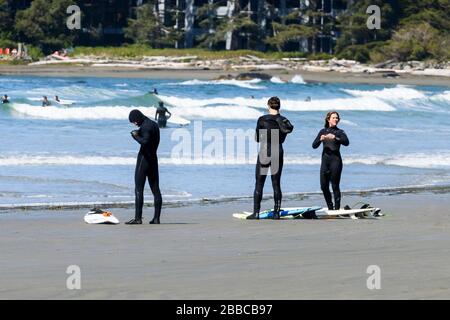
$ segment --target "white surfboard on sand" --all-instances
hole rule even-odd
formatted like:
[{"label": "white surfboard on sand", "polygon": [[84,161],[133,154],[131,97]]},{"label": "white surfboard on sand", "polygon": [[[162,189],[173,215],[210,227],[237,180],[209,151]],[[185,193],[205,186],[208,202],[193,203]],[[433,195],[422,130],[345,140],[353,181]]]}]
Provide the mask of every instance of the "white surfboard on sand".
[{"label": "white surfboard on sand", "polygon": [[102,209],[91,209],[84,217],[84,221],[89,224],[119,224],[119,220],[110,212],[101,210]]},{"label": "white surfboard on sand", "polygon": [[383,215],[380,213],[381,209],[377,208],[352,209],[328,210],[330,209],[323,208],[323,209],[316,211],[315,214],[318,218],[335,217],[348,217],[352,219],[356,219],[373,218],[378,217]]}]

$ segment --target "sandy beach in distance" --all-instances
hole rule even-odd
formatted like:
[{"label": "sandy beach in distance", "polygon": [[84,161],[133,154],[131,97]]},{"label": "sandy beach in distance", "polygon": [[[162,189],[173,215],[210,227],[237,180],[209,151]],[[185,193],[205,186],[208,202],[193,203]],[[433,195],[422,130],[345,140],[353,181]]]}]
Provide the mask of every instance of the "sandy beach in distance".
[{"label": "sandy beach in distance", "polygon": [[[219,76],[230,75],[236,76],[247,71],[208,70],[192,69],[181,70],[159,69],[145,69],[121,67],[98,67],[66,65],[32,66],[14,66],[0,65],[0,76],[5,75],[18,76],[23,75],[27,75],[47,77],[106,77],[129,78],[168,79],[190,80],[194,79],[203,80],[210,80],[218,78]],[[354,73],[326,72],[316,72],[296,70],[260,70],[258,71],[249,71],[254,72],[264,73],[276,76],[285,81],[290,81],[294,75],[301,75],[306,82],[317,82],[382,84],[425,85],[446,86],[450,86],[450,78],[442,76],[430,76],[402,74],[394,78],[385,77],[381,74]]]},{"label": "sandy beach in distance", "polygon": [[[111,209],[121,221],[120,225],[88,225],[83,222],[84,209],[59,211],[0,211],[0,239],[2,246],[0,253],[0,299],[334,299],[450,299],[450,198],[445,194],[423,192],[418,194],[374,195],[367,197],[345,196],[344,204],[362,201],[381,207],[388,216],[375,220],[343,220],[244,221],[231,218],[233,212],[251,209],[251,202],[244,201],[163,209],[162,224],[158,226],[147,224],[153,213],[153,208],[144,208],[145,223],[140,226],[127,226],[122,223],[133,216],[133,209]],[[81,290],[66,289],[67,267],[75,264],[81,269]],[[367,267],[377,265],[381,271],[381,290],[368,290],[367,285]],[[322,198],[317,195],[301,200],[285,201],[284,206],[300,206],[322,204]],[[263,202],[263,207],[271,207],[271,199]]]}]

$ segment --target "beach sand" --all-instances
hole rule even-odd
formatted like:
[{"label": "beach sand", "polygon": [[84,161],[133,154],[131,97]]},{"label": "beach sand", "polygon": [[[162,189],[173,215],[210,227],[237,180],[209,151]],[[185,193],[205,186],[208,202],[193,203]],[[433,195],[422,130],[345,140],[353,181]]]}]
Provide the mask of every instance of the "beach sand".
[{"label": "beach sand", "polygon": [[[424,192],[419,194],[373,195],[367,197],[345,196],[344,203],[351,204],[361,201],[383,208],[387,216],[376,220],[362,220],[340,219],[331,220],[245,221],[232,218],[232,212],[252,209],[250,200],[162,209],[162,225],[148,225],[154,208],[144,208],[145,223],[136,227],[122,224],[133,215],[133,209],[111,209],[122,223],[117,225],[88,225],[83,222],[84,209],[56,211],[0,211],[0,299],[450,299],[450,197],[446,194]],[[65,283],[70,275],[65,272],[70,265],[78,265],[81,271],[81,290],[68,290]],[[378,265],[381,271],[381,289],[368,290],[366,282],[369,276],[366,269],[371,265]],[[322,197],[314,195],[302,200],[285,201],[283,206],[304,206],[322,204]],[[272,206],[272,200],[265,200],[263,208]]]},{"label": "beach sand", "polygon": [[205,70],[195,69],[178,70],[162,69],[146,69],[122,67],[97,67],[68,65],[16,66],[0,65],[0,76],[4,75],[19,76],[66,77],[104,77],[127,78],[164,79],[168,79],[189,80],[193,79],[204,80],[212,80],[225,75],[231,75],[236,76],[241,73],[248,72],[258,72],[276,76],[285,81],[289,81],[296,75],[301,75],[306,82],[312,83],[316,82],[333,83],[386,84],[421,85],[450,86],[450,78],[441,76],[431,76],[403,74],[395,78],[387,78],[380,74],[355,73],[325,72],[316,72],[296,70],[272,70],[250,71]]}]

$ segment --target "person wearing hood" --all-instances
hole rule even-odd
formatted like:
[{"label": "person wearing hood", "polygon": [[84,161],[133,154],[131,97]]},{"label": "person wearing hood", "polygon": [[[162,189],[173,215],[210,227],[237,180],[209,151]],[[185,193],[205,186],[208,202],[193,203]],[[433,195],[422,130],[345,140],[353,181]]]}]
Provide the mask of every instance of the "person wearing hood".
[{"label": "person wearing hood", "polygon": [[148,179],[149,184],[154,197],[154,216],[149,224],[159,224],[162,204],[162,198],[159,186],[159,176],[157,152],[160,140],[160,132],[157,123],[148,118],[140,110],[132,110],[129,115],[129,121],[140,128],[131,132],[132,137],[140,144],[140,149],[138,154],[135,172],[135,218],[125,223],[128,224],[142,224],[142,212],[144,200],[143,194],[146,180]]},{"label": "person wearing hood", "polygon": [[[320,183],[323,194],[329,210],[339,210],[341,202],[340,182],[343,165],[340,149],[340,145],[349,146],[349,140],[345,132],[337,127],[340,120],[339,112],[332,111],[327,113],[324,126],[319,132],[315,140],[313,141],[312,146],[316,150],[322,142],[323,148],[320,172]],[[335,204],[333,205],[332,197],[329,188],[330,181],[332,186]]]},{"label": "person wearing hood", "polygon": [[270,172],[274,194],[274,210],[273,219],[280,219],[280,213],[282,196],[281,187],[281,177],[283,166],[284,155],[283,144],[288,134],[292,132],[294,128],[288,119],[280,115],[280,99],[277,97],[271,97],[268,101],[268,114],[261,116],[257,122],[255,138],[258,143],[260,143],[260,148],[257,160],[255,175],[256,180],[254,192],[254,203],[253,214],[247,217],[247,219],[259,219],[259,215],[264,185],[270,167]]}]

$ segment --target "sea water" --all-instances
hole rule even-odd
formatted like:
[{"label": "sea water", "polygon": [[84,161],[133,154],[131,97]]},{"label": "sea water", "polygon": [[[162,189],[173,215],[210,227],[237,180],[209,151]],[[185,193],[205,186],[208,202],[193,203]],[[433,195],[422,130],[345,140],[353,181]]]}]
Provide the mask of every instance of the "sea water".
[{"label": "sea water", "polygon": [[[7,94],[12,104],[0,106],[0,205],[82,203],[100,202],[105,203],[125,202],[134,203],[134,170],[139,145],[130,137],[130,131],[136,128],[128,122],[128,113],[137,107],[152,119],[156,111],[147,93],[157,87],[161,99],[174,106],[169,109],[174,115],[192,121],[186,127],[173,124],[161,130],[161,140],[158,152],[160,167],[160,185],[164,201],[192,201],[205,198],[218,200],[233,197],[252,197],[255,177],[256,144],[251,137],[256,126],[257,118],[267,112],[267,101],[272,95],[281,98],[281,111],[295,127],[284,143],[285,157],[282,179],[282,189],[285,196],[320,192],[319,173],[322,146],[314,151],[310,145],[323,125],[326,113],[331,110],[339,111],[341,118],[339,127],[347,133],[351,145],[341,148],[344,165],[341,183],[342,191],[395,190],[413,188],[447,188],[450,184],[450,91],[449,87],[320,83],[305,83],[299,75],[286,83],[275,77],[270,81],[245,81],[225,80],[219,81],[107,78],[52,78],[20,76],[0,76],[0,95]],[[41,107],[39,102],[44,94],[51,100],[56,95],[65,100],[71,100],[74,104]],[[245,142],[245,148],[227,147],[230,141],[229,134]],[[265,194],[272,194],[270,179],[266,181]],[[150,190],[146,185],[146,201],[152,202]]]}]

